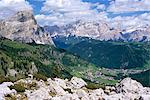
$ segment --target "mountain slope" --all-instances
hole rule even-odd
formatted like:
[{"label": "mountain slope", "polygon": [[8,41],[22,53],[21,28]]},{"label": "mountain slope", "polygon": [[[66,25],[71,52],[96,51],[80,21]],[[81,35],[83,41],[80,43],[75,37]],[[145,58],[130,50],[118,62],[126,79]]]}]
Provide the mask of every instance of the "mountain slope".
[{"label": "mountain slope", "polygon": [[55,48],[55,47],[49,45],[45,45],[27,44],[21,43],[13,41],[3,38],[1,38],[0,41],[0,74],[1,76],[12,77],[15,79],[19,78],[24,77],[29,74],[32,74],[37,73],[50,77],[62,77],[62,78],[66,77],[70,77],[74,74],[71,72],[75,73],[79,71],[87,69],[92,66],[92,68],[94,67],[93,65],[77,57],[65,52],[64,50]]},{"label": "mountain slope", "polygon": [[33,15],[32,11],[28,10],[24,10],[26,11],[20,11],[15,14],[7,19],[3,20],[0,20],[0,36],[5,37],[9,39],[23,42],[27,43],[31,43],[34,42],[38,44],[52,44],[53,46],[53,42],[50,36],[51,35],[49,35],[45,32],[43,28],[38,25]]},{"label": "mountain slope", "polygon": [[140,82],[145,86],[150,86],[150,70],[148,70],[146,71],[141,73],[135,74],[130,75],[130,78],[131,76],[134,80],[135,79]]},{"label": "mountain slope", "polygon": [[[146,67],[149,65],[150,57],[150,46],[148,43],[144,43],[124,42],[113,42],[109,41],[105,42],[106,41],[100,41],[91,39],[83,38],[83,41],[82,39],[75,44],[69,43],[70,41],[64,39],[62,42],[67,44],[68,45],[65,49],[72,53],[73,53],[88,61],[97,65],[98,66],[109,68],[117,68],[121,69],[135,68],[139,67],[142,68]],[[57,44],[58,42],[54,39],[56,46],[61,48],[61,45]],[[71,41],[77,40],[73,38],[72,38],[73,40]],[[61,41],[60,39],[59,41]]]}]

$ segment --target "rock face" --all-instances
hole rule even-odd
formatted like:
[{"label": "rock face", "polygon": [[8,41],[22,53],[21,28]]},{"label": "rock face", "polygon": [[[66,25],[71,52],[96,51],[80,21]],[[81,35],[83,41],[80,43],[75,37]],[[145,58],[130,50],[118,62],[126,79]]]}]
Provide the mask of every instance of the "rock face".
[{"label": "rock face", "polygon": [[150,26],[143,27],[137,28],[135,28],[131,30],[124,30],[119,27],[113,27],[108,23],[103,21],[93,22],[89,22],[81,21],[81,20],[67,25],[58,27],[59,26],[53,26],[49,27],[47,26],[43,28],[53,37],[60,36],[65,36],[67,37],[71,35],[71,36],[75,36],[88,37],[94,39],[101,40],[101,41],[105,40],[105,41],[109,40],[118,41],[132,41],[145,42],[150,41]]},{"label": "rock face", "polygon": [[[1,88],[3,85],[3,89],[0,88],[0,98],[5,98],[3,97],[7,95],[5,94],[15,95],[14,98],[16,95],[17,100],[21,100],[21,95],[24,95],[26,99],[31,100],[150,100],[150,88],[146,87],[144,87],[139,83],[137,81],[133,80],[130,78],[126,78],[123,80],[115,87],[106,86],[104,90],[100,88],[98,89],[92,90],[85,87],[87,85],[85,81],[80,78],[74,77],[69,81],[68,79],[65,80],[57,78],[53,79],[49,78],[45,82],[42,80],[38,81],[34,79],[30,78],[20,80],[14,83],[15,84],[19,84],[19,83],[23,84],[27,87],[29,86],[26,84],[30,84],[36,83],[35,88],[33,89],[26,89],[24,93],[16,93],[16,91],[15,90],[11,90],[7,87],[10,85],[13,85],[13,83],[4,83],[0,85]],[[4,91],[8,90],[7,91],[7,92]],[[109,94],[108,92],[109,89]],[[107,93],[106,91],[107,89]]]},{"label": "rock face", "polygon": [[44,32],[43,28],[38,25],[33,15],[32,11],[28,11],[28,10],[26,11],[22,11],[18,12],[13,16],[7,19],[3,20],[0,21],[0,34],[1,36],[9,39],[23,42],[27,43],[31,43],[34,42],[38,44],[53,44],[53,42],[51,38],[48,34]]},{"label": "rock face", "polygon": [[122,34],[123,39],[126,41],[132,41],[145,42],[150,41],[150,31],[148,26],[147,28],[146,28],[135,30],[131,32],[129,32]]},{"label": "rock face", "polygon": [[[79,21],[72,23],[65,26],[60,27],[58,28],[57,26],[57,31],[53,31],[49,30],[51,29],[51,27],[47,28],[49,27],[45,27],[45,31],[46,29],[53,37],[58,35],[69,36],[69,35],[87,37],[100,40],[105,40],[118,39],[122,36],[119,34],[117,34],[121,31],[118,29],[112,29],[111,26],[110,28],[106,22],[90,22]],[[52,27],[54,27],[53,25]]]}]

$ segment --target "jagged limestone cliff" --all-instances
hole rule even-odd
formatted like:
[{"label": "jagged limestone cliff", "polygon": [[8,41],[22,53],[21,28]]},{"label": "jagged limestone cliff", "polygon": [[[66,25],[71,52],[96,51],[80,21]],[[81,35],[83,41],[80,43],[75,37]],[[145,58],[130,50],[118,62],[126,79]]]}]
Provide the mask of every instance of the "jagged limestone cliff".
[{"label": "jagged limestone cliff", "polygon": [[0,34],[1,36],[9,39],[23,42],[28,43],[30,43],[34,42],[38,44],[53,44],[53,42],[50,36],[45,32],[44,31],[37,23],[33,15],[32,11],[27,10],[25,11],[21,11],[17,12],[14,16],[9,17],[8,19],[2,20],[0,22]]}]

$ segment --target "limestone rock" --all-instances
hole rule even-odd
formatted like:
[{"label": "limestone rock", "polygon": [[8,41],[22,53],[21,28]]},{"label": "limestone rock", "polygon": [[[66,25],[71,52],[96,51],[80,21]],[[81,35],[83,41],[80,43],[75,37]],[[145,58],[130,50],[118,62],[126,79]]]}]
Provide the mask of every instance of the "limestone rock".
[{"label": "limestone rock", "polygon": [[88,95],[84,90],[80,89],[75,92],[78,96],[80,98],[84,97],[85,98],[89,97],[88,96]]},{"label": "limestone rock", "polygon": [[120,92],[127,93],[139,93],[143,92],[143,88],[144,89],[141,83],[140,83],[135,80],[130,79],[132,78],[127,78],[123,79],[117,87],[116,90],[117,88],[117,92],[122,93]]},{"label": "limestone rock", "polygon": [[131,41],[145,42],[150,41],[150,25],[137,27],[133,27],[128,29],[123,29],[119,26],[112,26],[109,22],[100,20],[101,21],[86,21],[80,20],[63,26],[45,26],[44,29],[53,37],[64,36],[66,37],[71,36],[75,36],[88,37],[94,39],[101,40],[101,41],[103,40],[108,41],[106,40],[121,41]]},{"label": "limestone rock", "polygon": [[5,82],[1,84],[0,85],[0,100],[4,100],[4,97],[9,94],[16,94],[17,93],[16,90],[12,89],[14,90],[10,90],[9,86],[15,85],[11,82]]},{"label": "limestone rock", "polygon": [[101,89],[92,90],[89,94],[89,96],[90,100],[103,100],[103,96],[105,95],[103,89],[99,88]]},{"label": "limestone rock", "polygon": [[57,25],[56,32],[55,30],[54,32],[53,27],[56,27],[56,26],[49,27],[45,27],[45,30],[49,32],[53,37],[58,36],[64,36],[68,37],[70,35],[74,36],[78,36],[87,37],[100,40],[105,40],[118,39],[122,36],[121,35],[119,32],[122,30],[118,29],[113,29],[109,26],[107,22],[103,21],[100,21],[96,22],[90,21],[86,22],[86,21],[79,20],[79,21],[74,22],[67,25],[66,25],[59,27]]},{"label": "limestone rock", "polygon": [[58,95],[62,95],[66,94],[66,93],[62,87],[54,81],[49,78],[48,81],[48,86],[50,91]]},{"label": "limestone rock", "polygon": [[131,100],[126,98],[125,97],[123,94],[119,93],[120,94],[111,95],[107,95],[103,96],[104,100]]},{"label": "limestone rock", "polygon": [[104,92],[104,90],[100,88],[101,89],[97,89],[90,92],[90,94],[97,96],[101,96],[105,95]]},{"label": "limestone rock", "polygon": [[23,42],[28,43],[32,43],[34,42],[38,44],[53,44],[53,42],[51,38],[48,34],[44,32],[43,28],[38,25],[33,15],[32,11],[26,10],[24,11],[20,11],[18,12],[13,16],[7,19],[3,20],[0,21],[0,34],[1,36],[9,39]]},{"label": "limestone rock", "polygon": [[80,100],[77,94],[73,93],[75,94],[66,94],[60,97],[60,100]]},{"label": "limestone rock", "polygon": [[[9,82],[7,82],[0,84],[0,100],[3,100],[5,95],[10,94],[12,94],[18,98],[18,100],[21,100],[21,98],[26,98],[29,100],[150,100],[150,88],[148,87],[144,87],[139,83],[137,81],[133,80],[130,78],[126,78],[121,81],[117,86],[117,87],[106,86],[104,90],[100,88],[99,89],[91,90],[92,89],[85,88],[86,82],[85,83],[82,79],[75,77],[73,77],[70,81],[57,78],[54,79],[48,78],[47,81],[39,80],[41,81],[34,80],[33,78],[22,79],[14,83],[15,84],[19,83],[28,84],[33,83],[31,82],[36,82],[37,85],[36,85],[34,89],[29,89],[29,88],[23,93],[18,93],[14,90],[10,90],[9,87],[9,86],[13,85],[13,83]],[[105,90],[108,90],[109,90],[110,93],[105,94]],[[69,88],[71,91],[70,93],[68,90]],[[30,76],[32,77],[32,75],[28,75]]]},{"label": "limestone rock", "polygon": [[150,100],[150,95],[143,95],[145,94],[141,95],[140,99],[141,97],[141,100]]},{"label": "limestone rock", "polygon": [[66,82],[67,84],[68,80],[58,79],[60,78],[55,78],[54,80],[56,84],[62,87],[63,89],[67,89],[68,88]]},{"label": "limestone rock", "polygon": [[14,76],[18,74],[18,72],[14,69],[8,69],[7,77],[8,76]]},{"label": "limestone rock", "polygon": [[81,88],[87,85],[87,83],[83,80],[81,78],[73,77],[70,82],[73,88]]},{"label": "limestone rock", "polygon": [[51,99],[52,98],[49,93],[51,91],[48,91],[48,88],[41,87],[37,90],[33,91],[26,91],[25,94],[27,95],[28,99],[29,100],[38,100]]}]

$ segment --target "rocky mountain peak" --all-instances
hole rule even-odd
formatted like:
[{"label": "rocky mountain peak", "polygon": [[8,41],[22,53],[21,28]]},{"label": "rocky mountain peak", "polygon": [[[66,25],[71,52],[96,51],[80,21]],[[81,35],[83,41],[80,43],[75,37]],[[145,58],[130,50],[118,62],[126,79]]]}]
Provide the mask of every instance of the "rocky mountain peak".
[{"label": "rocky mountain peak", "polygon": [[33,11],[27,10],[23,11],[20,11],[15,14],[12,16],[4,20],[1,20],[0,23],[0,35],[6,38],[13,40],[22,41],[20,42],[30,43],[34,42],[38,44],[53,44],[53,42],[50,36],[45,32],[43,28],[38,25],[36,21],[32,12]]},{"label": "rocky mountain peak", "polygon": [[56,31],[55,34],[51,33],[51,31],[48,31],[52,34],[54,34],[51,36],[62,35],[66,36],[71,35],[86,37],[92,38],[94,39],[105,40],[116,39],[120,39],[118,38],[122,36],[118,33],[120,33],[120,30],[118,29],[111,28],[107,22],[101,21],[95,22],[87,21],[89,22],[79,20],[79,21],[74,22],[64,26],[60,27],[59,33],[56,34]]},{"label": "rocky mountain peak", "polygon": [[20,22],[25,22],[29,20],[34,20],[36,25],[37,23],[32,12],[33,11],[27,10],[23,10],[25,11],[20,11],[18,12],[8,20],[13,21],[15,21],[13,20]]},{"label": "rocky mountain peak", "polygon": [[142,27],[134,28],[136,27],[134,27],[130,29],[121,29],[120,27],[114,26],[114,27],[110,25],[110,23],[101,20],[96,22],[92,21],[86,21],[78,20],[80,21],[73,22],[69,24],[59,27],[57,25],[57,28],[55,32],[53,26],[49,27],[46,28],[47,32],[49,32],[52,37],[59,36],[65,36],[67,37],[71,35],[74,36],[88,37],[94,39],[104,41],[102,40],[108,41],[106,40],[123,41],[132,41],[145,42],[150,41],[150,26]]}]

